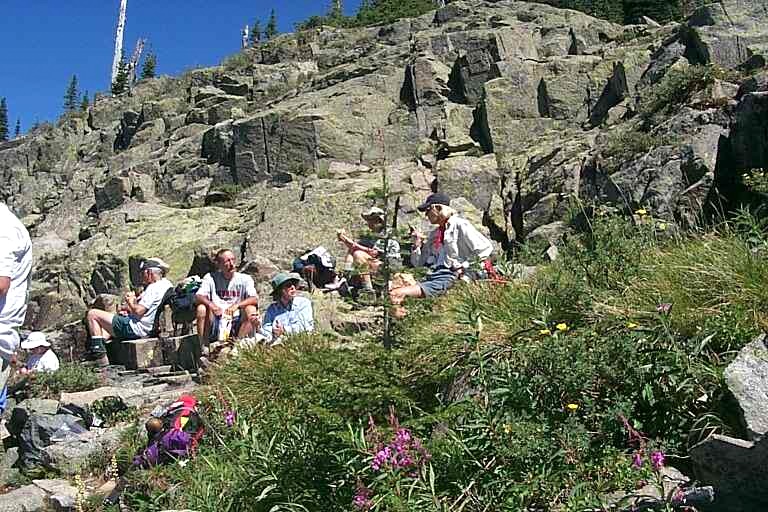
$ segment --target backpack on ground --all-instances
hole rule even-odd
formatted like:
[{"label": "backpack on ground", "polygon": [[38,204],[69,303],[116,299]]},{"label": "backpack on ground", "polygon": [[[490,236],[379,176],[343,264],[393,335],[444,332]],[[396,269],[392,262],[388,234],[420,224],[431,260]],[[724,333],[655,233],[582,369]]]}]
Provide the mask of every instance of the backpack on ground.
[{"label": "backpack on ground", "polygon": [[133,467],[147,468],[185,458],[193,454],[204,431],[203,423],[197,411],[197,399],[191,395],[183,395],[169,407],[160,419],[163,427],[157,432],[148,432],[149,441],[145,449],[133,458]]}]

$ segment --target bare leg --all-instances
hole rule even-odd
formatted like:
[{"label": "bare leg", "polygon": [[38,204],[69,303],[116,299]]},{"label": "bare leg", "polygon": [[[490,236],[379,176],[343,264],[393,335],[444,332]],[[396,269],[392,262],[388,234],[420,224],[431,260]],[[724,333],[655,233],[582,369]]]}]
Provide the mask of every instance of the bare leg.
[{"label": "bare leg", "polygon": [[109,339],[113,336],[112,323],[113,317],[116,316],[112,313],[97,309],[92,309],[87,312],[86,320],[91,337],[101,337],[105,339]]},{"label": "bare leg", "polygon": [[392,311],[395,318],[402,318],[408,313],[402,305],[402,303],[406,297],[422,298],[424,295],[423,291],[420,285],[416,284],[392,289],[389,293],[390,297],[390,301],[393,306],[393,310]]},{"label": "bare leg", "polygon": [[196,308],[196,325],[199,339],[202,347],[207,344],[208,334],[210,328],[211,322],[207,307],[203,304],[198,304]]},{"label": "bare leg", "polygon": [[370,274],[372,265],[372,261],[376,259],[364,251],[353,251],[352,256],[355,268],[359,271],[359,276],[363,283],[364,288],[369,289],[373,288]]},{"label": "bare leg", "polygon": [[241,309],[241,315],[243,316],[241,320],[237,336],[241,338],[249,336],[254,336],[258,331],[260,327],[260,321],[257,306],[249,305]]}]

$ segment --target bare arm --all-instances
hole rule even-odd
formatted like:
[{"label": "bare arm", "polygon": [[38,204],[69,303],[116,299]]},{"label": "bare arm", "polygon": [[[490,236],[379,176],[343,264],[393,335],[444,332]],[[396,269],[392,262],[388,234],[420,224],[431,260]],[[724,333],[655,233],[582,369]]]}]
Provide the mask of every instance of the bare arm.
[{"label": "bare arm", "polygon": [[258,307],[258,298],[257,296],[253,296],[245,299],[241,301],[237,304],[237,307],[240,308],[248,306],[254,306]]},{"label": "bare arm", "polygon": [[126,296],[126,300],[127,308],[128,312],[133,315],[140,318],[144,316],[147,311],[146,307],[136,302],[136,296]]},{"label": "bare arm", "polygon": [[11,281],[10,277],[2,276],[0,276],[0,297],[2,297],[6,296],[10,288]]}]

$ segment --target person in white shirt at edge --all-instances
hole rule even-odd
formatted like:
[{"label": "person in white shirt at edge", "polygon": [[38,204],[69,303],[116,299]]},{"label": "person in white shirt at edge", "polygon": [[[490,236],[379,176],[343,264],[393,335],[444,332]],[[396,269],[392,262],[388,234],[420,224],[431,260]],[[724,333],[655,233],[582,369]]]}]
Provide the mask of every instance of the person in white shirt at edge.
[{"label": "person in white shirt at edge", "polygon": [[54,372],[58,370],[60,366],[59,359],[51,348],[50,342],[48,342],[44,333],[35,331],[29,334],[26,340],[21,342],[21,348],[30,352],[25,364],[19,371],[21,375],[37,372]]},{"label": "person in white shirt at edge", "polygon": [[464,276],[472,262],[487,260],[493,252],[493,246],[490,240],[479,232],[469,221],[459,216],[450,206],[450,198],[444,193],[433,193],[417,209],[425,214],[429,222],[437,227],[429,235],[425,244],[424,235],[414,230],[412,234],[413,247],[411,254],[411,262],[414,267],[429,267],[429,273],[419,283],[397,287],[390,290],[390,299],[394,307],[394,315],[399,318],[405,315],[406,311],[401,305],[406,297],[420,298],[437,296],[444,293],[459,279]]},{"label": "person in white shirt at edge", "polygon": [[260,333],[265,338],[267,343],[273,344],[279,344],[285,335],[291,335],[314,330],[313,310],[311,301],[307,298],[298,295],[298,285],[301,281],[301,277],[295,273],[280,272],[272,278],[271,285],[273,289],[272,296],[274,300],[265,313]]},{"label": "person in white shirt at edge", "polygon": [[164,276],[170,268],[161,258],[148,258],[140,265],[142,282],[146,287],[138,298],[132,291],[124,294],[124,303],[116,314],[98,309],[90,309],[85,317],[90,336],[88,348],[89,358],[105,363],[104,358],[106,354],[105,341],[112,339],[120,341],[138,339],[147,337],[152,331],[156,314],[165,294],[174,285]]},{"label": "person in white shirt at edge", "polygon": [[236,259],[234,253],[228,249],[222,249],[217,252],[215,259],[218,270],[205,275],[195,297],[197,305],[196,310],[196,317],[197,329],[201,344],[205,345],[211,337],[217,335],[222,315],[226,313],[233,317],[232,332],[237,333],[238,339],[258,333],[261,324],[258,311],[258,296],[252,276],[236,271]]},{"label": "person in white shirt at edge", "polygon": [[[4,202],[0,199],[0,357],[2,361],[0,365],[0,395],[5,396],[11,364],[15,362],[15,355],[20,339],[17,330],[23,323],[26,315],[28,286],[32,267],[32,249],[29,234],[24,226],[8,208]],[[0,403],[0,413],[5,407],[5,403]]]}]

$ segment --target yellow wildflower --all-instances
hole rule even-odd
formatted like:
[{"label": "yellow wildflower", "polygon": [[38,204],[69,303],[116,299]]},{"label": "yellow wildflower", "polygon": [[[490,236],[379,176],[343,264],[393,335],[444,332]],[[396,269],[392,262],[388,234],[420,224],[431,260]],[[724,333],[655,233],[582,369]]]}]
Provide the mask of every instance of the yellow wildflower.
[{"label": "yellow wildflower", "polygon": [[661,231],[665,231],[667,228],[667,224],[662,222],[657,225],[657,228]]},{"label": "yellow wildflower", "polygon": [[509,424],[505,424],[504,427],[504,431],[506,434],[510,434],[512,431],[512,426]]},{"label": "yellow wildflower", "polygon": [[551,329],[541,329],[539,332],[540,335],[547,336],[552,334],[553,333],[549,330]]},{"label": "yellow wildflower", "polygon": [[638,327],[638,324],[637,324],[633,322],[628,322],[626,326],[630,329],[634,329]]},{"label": "yellow wildflower", "polygon": [[635,213],[640,216],[644,216],[648,213],[646,209],[642,208],[641,208],[637,210],[636,211]]},{"label": "yellow wildflower", "polygon": [[556,329],[561,332],[565,332],[569,330],[569,326],[565,323],[559,323],[556,325]]},{"label": "yellow wildflower", "polygon": [[566,405],[567,409],[573,412],[575,412],[580,407],[576,404],[574,403],[570,403]]}]

